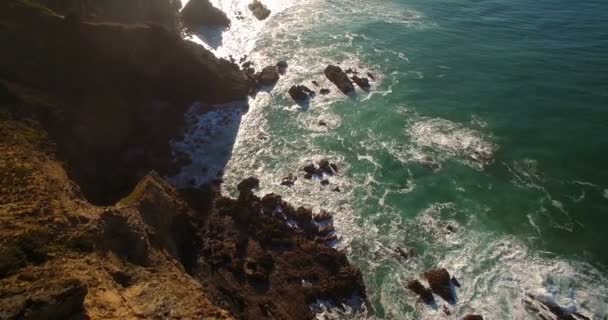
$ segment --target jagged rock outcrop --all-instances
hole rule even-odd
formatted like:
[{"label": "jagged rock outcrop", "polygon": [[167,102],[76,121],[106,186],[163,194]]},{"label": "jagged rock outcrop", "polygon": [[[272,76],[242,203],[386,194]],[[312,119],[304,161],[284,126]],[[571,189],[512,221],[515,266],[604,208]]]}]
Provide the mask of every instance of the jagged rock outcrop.
[{"label": "jagged rock outcrop", "polygon": [[231,23],[229,19],[224,12],[212,5],[209,0],[190,0],[182,10],[180,13],[181,20],[187,28],[194,29],[203,25],[210,26],[216,26],[226,28],[230,27]]},{"label": "jagged rock outcrop", "polygon": [[258,0],[253,0],[253,2],[248,5],[249,10],[251,10],[254,16],[259,20],[263,20],[267,18],[271,13],[271,11],[263,4]]},{"label": "jagged rock outcrop", "polygon": [[172,319],[185,318],[198,319],[208,317],[222,319],[230,318],[229,313],[213,305],[202,286],[186,272],[187,256],[196,254],[196,242],[187,237],[197,237],[197,233],[190,229],[197,221],[191,210],[157,174],[151,174],[142,180],[131,194],[116,205],[109,207],[97,207],[89,204],[55,158],[54,147],[41,127],[34,122],[7,120],[3,118],[0,122],[0,182],[11,187],[0,189],[0,319],[54,319],[89,318],[93,319],[168,318]]},{"label": "jagged rock outcrop", "polygon": [[179,135],[185,109],[194,101],[221,103],[245,98],[253,84],[233,63],[215,57],[201,46],[183,40],[177,35],[161,27],[94,23],[65,19],[51,11],[22,0],[8,0],[0,2],[0,41],[12,44],[0,51],[0,82],[9,97],[17,101],[7,108],[7,112],[15,116],[21,114],[36,115],[58,145],[60,157],[67,162],[70,175],[77,182],[90,201],[101,204],[110,204],[126,194],[142,176],[153,168],[163,175],[171,171],[171,152],[168,141]]},{"label": "jagged rock outcrop", "polygon": [[[77,17],[65,18],[29,0],[0,1],[0,39],[12,45],[0,52],[0,185],[10,187],[0,189],[0,319],[199,319],[264,318],[311,319],[310,303],[319,298],[341,303],[353,295],[366,296],[361,274],[342,253],[327,245],[337,238],[329,215],[315,217],[305,208],[295,209],[273,194],[259,199],[252,191],[260,182],[249,178],[239,185],[241,193],[238,199],[220,197],[212,190],[184,190],[181,195],[152,170],[168,173],[169,139],[178,134],[185,108],[194,100],[215,103],[246,96],[253,83],[231,63],[214,58],[209,52],[160,27],[86,22]],[[286,224],[296,220],[296,230]],[[279,205],[284,215],[277,215]]]},{"label": "jagged rock outcrop", "polygon": [[[246,182],[239,185],[241,192],[237,200],[219,197],[216,204],[216,212],[209,219],[203,243],[203,257],[199,276],[237,318],[246,319],[264,319],[270,317],[278,319],[312,319],[313,315],[308,305],[317,299],[325,299],[341,304],[355,294],[364,299],[365,291],[360,272],[349,264],[344,254],[326,245],[332,238],[331,216],[314,216],[310,210],[303,208],[294,208],[276,195],[272,194],[259,198],[246,189],[256,184]],[[296,221],[295,230],[288,226],[287,220]],[[319,227],[321,221],[326,227]]]},{"label": "jagged rock outcrop", "polygon": [[344,94],[348,94],[353,91],[354,91],[354,87],[351,81],[346,74],[340,67],[332,65],[327,66],[324,71],[325,76],[339,88]]}]

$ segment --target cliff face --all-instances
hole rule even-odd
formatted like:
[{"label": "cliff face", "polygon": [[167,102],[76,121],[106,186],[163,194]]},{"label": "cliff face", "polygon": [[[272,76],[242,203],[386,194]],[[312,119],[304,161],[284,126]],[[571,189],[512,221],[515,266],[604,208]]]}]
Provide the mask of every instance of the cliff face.
[{"label": "cliff face", "polygon": [[[215,103],[244,98],[253,84],[233,64],[216,58],[205,49],[185,41],[161,27],[84,22],[75,17],[65,18],[30,0],[11,0],[0,2],[0,41],[12,44],[0,52],[0,319],[166,319],[243,318],[312,319],[309,304],[320,298],[340,303],[353,295],[366,296],[360,272],[350,265],[344,254],[325,245],[329,230],[315,223],[311,212],[303,208],[295,209],[273,194],[258,199],[250,190],[255,187],[255,178],[240,184],[241,196],[234,200],[200,189],[176,191],[160,177],[172,169],[169,140],[179,134],[185,108],[193,101]],[[287,220],[297,221],[294,227],[287,227]]]},{"label": "cliff face", "polygon": [[201,285],[186,273],[181,263],[184,251],[198,234],[187,232],[195,229],[195,220],[189,207],[177,197],[176,192],[154,173],[146,176],[126,199],[111,207],[96,207],[87,203],[77,187],[67,176],[61,165],[54,157],[52,145],[41,128],[35,125],[11,121],[0,121],[0,181],[4,187],[0,191],[0,319],[81,319],[86,315],[93,319],[172,318],[200,319],[206,317],[230,318],[228,312],[214,306],[209,300]]},{"label": "cliff face", "polygon": [[185,110],[194,100],[212,104],[245,98],[252,84],[232,63],[215,57],[201,46],[180,39],[178,35],[163,28],[151,26],[89,23],[61,17],[26,0],[11,0],[0,3],[0,41],[9,44],[0,51],[0,86],[19,100],[18,107],[8,110],[15,115],[36,113],[55,141],[67,143],[59,143],[61,158],[68,163],[70,176],[78,182],[90,201],[102,204],[108,204],[125,195],[140,177],[153,168],[163,174],[170,170],[170,153],[168,141],[179,133]]},{"label": "cliff face", "polygon": [[175,30],[178,28],[177,13],[181,7],[181,0],[131,0],[127,1],[123,0],[43,0],[39,1],[56,12],[65,15],[76,14],[88,21],[100,21],[126,23],[152,23],[161,25],[171,30]]}]

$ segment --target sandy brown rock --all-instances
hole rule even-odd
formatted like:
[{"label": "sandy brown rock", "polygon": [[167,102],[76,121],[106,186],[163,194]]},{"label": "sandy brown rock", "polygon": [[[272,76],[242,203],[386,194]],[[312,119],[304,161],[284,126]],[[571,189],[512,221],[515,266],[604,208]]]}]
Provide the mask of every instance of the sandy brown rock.
[{"label": "sandy brown rock", "polygon": [[[212,304],[200,284],[185,272],[182,251],[195,252],[181,245],[190,240],[181,238],[189,233],[184,220],[194,223],[194,219],[184,202],[175,198],[176,192],[154,174],[145,177],[132,194],[114,207],[98,207],[88,204],[74,183],[69,180],[60,163],[54,159],[53,148],[40,126],[20,122],[1,120],[0,132],[4,132],[0,139],[0,180],[10,183],[11,188],[0,188],[0,257],[2,272],[0,276],[0,317],[11,319],[67,319],[73,316],[85,315],[94,319],[118,318],[122,319],[163,317],[171,319],[212,317],[230,318],[228,313]],[[7,266],[9,259],[15,263]]]}]

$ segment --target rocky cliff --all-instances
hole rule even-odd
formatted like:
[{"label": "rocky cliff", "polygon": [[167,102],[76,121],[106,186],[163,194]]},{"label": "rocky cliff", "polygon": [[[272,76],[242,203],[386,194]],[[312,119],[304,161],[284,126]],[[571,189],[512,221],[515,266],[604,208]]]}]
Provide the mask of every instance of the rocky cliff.
[{"label": "rocky cliff", "polygon": [[[319,298],[340,303],[353,296],[366,297],[360,272],[350,265],[344,254],[324,244],[327,228],[321,228],[310,210],[292,207],[274,194],[259,198],[250,189],[257,187],[255,178],[243,181],[239,199],[222,198],[213,187],[177,191],[160,177],[179,167],[167,143],[180,134],[184,111],[194,100],[210,104],[245,98],[254,84],[234,64],[217,58],[201,47],[183,40],[175,33],[161,26],[91,22],[78,15],[63,16],[38,3],[27,0],[10,0],[0,3],[0,41],[11,44],[0,51],[0,319],[224,319],[309,319],[314,316],[308,306]],[[287,220],[297,222],[289,228]]]}]

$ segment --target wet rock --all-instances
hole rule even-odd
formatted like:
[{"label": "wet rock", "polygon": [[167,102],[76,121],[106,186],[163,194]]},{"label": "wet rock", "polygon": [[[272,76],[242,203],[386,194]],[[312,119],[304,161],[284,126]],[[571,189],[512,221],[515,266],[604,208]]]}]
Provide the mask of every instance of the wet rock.
[{"label": "wet rock", "polygon": [[309,97],[309,92],[311,92],[311,90],[306,87],[302,85],[295,85],[290,88],[288,92],[291,98],[296,101],[306,101]]},{"label": "wet rock", "polygon": [[480,315],[474,315],[468,314],[470,315],[465,315],[463,318],[463,320],[483,320],[483,317]]},{"label": "wet rock", "polygon": [[289,176],[283,178],[281,182],[281,185],[287,186],[291,186],[294,185],[294,184],[297,179],[297,177],[292,174],[287,175]]},{"label": "wet rock", "polygon": [[263,20],[267,18],[271,13],[271,11],[263,4],[258,0],[255,0],[250,4],[248,6],[249,9],[258,20]]},{"label": "wet rock", "polygon": [[253,63],[251,61],[247,61],[242,64],[242,69],[246,70],[247,69],[248,69],[253,66]]},{"label": "wet rock", "polygon": [[351,68],[349,68],[345,70],[346,75],[347,74],[351,74],[354,73],[354,70]]},{"label": "wet rock", "polygon": [[328,212],[324,210],[322,210],[313,216],[313,220],[317,222],[320,222],[333,219],[332,218],[332,215]]},{"label": "wet rock", "polygon": [[267,86],[274,85],[279,79],[279,74],[276,66],[266,66],[268,67],[263,68],[261,72],[257,73],[255,77],[258,85]]},{"label": "wet rock", "polygon": [[285,74],[288,67],[288,65],[286,61],[279,61],[276,65],[277,68],[280,74]]},{"label": "wet rock", "polygon": [[315,174],[316,172],[316,168],[314,164],[312,163],[311,163],[303,167],[303,171],[309,174]]},{"label": "wet rock", "polygon": [[459,288],[461,287],[461,285],[457,279],[456,277],[452,276],[451,280],[452,284],[455,284],[453,285]]},{"label": "wet rock", "polygon": [[337,173],[338,171],[338,166],[334,163],[330,163],[329,166],[333,172],[333,173]]},{"label": "wet rock", "polygon": [[321,185],[326,186],[330,184],[329,180],[325,179],[324,179],[320,181]]},{"label": "wet rock", "polygon": [[313,174],[309,173],[306,173],[304,176],[304,178],[309,180],[312,179]]},{"label": "wet rock", "polygon": [[413,256],[414,254],[412,250],[408,251],[403,249],[400,247],[396,247],[394,250],[399,256],[406,260]]},{"label": "wet rock", "polygon": [[451,278],[449,272],[444,268],[437,268],[425,272],[424,276],[428,281],[433,292],[441,297],[446,301],[450,303],[455,303],[456,299],[452,291],[451,282]]},{"label": "wet rock", "polygon": [[211,26],[217,26],[227,28],[230,26],[230,21],[224,12],[212,5],[209,0],[190,0],[181,11],[180,14],[181,19],[186,27],[193,29],[204,25]]},{"label": "wet rock", "polygon": [[370,79],[375,81],[375,77],[374,76],[371,72],[367,72],[367,75]]},{"label": "wet rock", "polygon": [[331,190],[331,191],[336,192],[341,192],[340,188],[341,187],[337,186],[336,187]]},{"label": "wet rock", "polygon": [[321,94],[324,95],[329,94],[330,92],[330,90],[325,88],[322,88],[320,91]]},{"label": "wet rock", "polygon": [[254,177],[249,177],[238,184],[237,189],[238,189],[240,193],[249,193],[254,189],[259,188],[259,179],[258,179]]},{"label": "wet rock", "polygon": [[319,168],[324,172],[328,174],[333,174],[333,171],[328,160],[324,159],[319,162]]},{"label": "wet rock", "polygon": [[371,87],[371,86],[368,79],[363,77],[353,76],[352,78],[355,83],[360,87],[364,89],[367,89]]},{"label": "wet rock", "polygon": [[314,81],[313,79],[312,84],[317,87],[319,86],[319,83],[315,80]]},{"label": "wet rock", "polygon": [[324,120],[320,120],[316,123],[320,126],[327,126],[327,124]]},{"label": "wet rock", "polygon": [[352,83],[344,71],[340,67],[332,65],[325,68],[324,73],[327,78],[332,82],[345,94],[347,94],[354,91],[354,87]]},{"label": "wet rock", "polygon": [[427,288],[418,280],[412,280],[407,283],[407,288],[409,289],[420,297],[424,303],[428,304],[432,304],[434,302],[434,298],[432,292]]},{"label": "wet rock", "polygon": [[455,226],[449,224],[446,226],[446,230],[451,233],[455,233],[457,231]]}]

